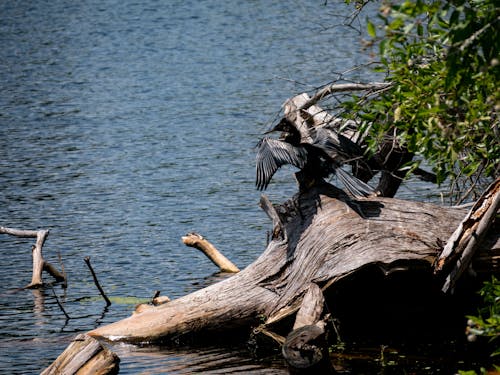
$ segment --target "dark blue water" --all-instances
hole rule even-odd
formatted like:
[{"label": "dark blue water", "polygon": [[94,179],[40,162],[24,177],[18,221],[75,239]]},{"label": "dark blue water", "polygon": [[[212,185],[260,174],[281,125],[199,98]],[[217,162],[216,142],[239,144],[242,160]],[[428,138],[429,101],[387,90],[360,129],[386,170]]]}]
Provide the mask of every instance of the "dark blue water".
[{"label": "dark blue water", "polygon": [[[212,283],[219,278],[213,265],[195,250],[182,245],[180,237],[193,230],[206,236],[242,269],[263,251],[270,222],[257,205],[260,194],[254,188],[254,144],[275,118],[286,98],[333,80],[336,73],[371,60],[369,54],[360,50],[360,36],[350,28],[331,28],[343,20],[335,15],[350,12],[342,2],[266,1],[221,2],[217,1],[66,1],[46,1],[1,1],[0,11],[0,225],[23,229],[50,228],[50,235],[44,247],[44,258],[59,267],[58,254],[62,256],[69,283],[67,290],[56,284],[54,290],[72,319],[67,322],[50,289],[14,291],[31,281],[31,245],[35,240],[0,235],[0,373],[37,373],[51,363],[64,349],[75,334],[129,316],[135,304],[150,297],[158,289],[173,299]],[[202,354],[121,348],[122,373],[166,373],[181,364],[187,373]],[[296,191],[290,171],[278,172],[268,194],[278,202]],[[106,311],[83,259],[89,255],[102,285],[114,302]],[[220,352],[241,364],[243,353],[227,351]],[[258,365],[272,370],[274,363]]]}]

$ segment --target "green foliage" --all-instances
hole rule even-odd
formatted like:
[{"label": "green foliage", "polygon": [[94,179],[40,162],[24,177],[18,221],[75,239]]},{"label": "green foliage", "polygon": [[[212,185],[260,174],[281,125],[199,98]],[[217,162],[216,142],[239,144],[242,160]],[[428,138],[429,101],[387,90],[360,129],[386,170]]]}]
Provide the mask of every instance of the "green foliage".
[{"label": "green foliage", "polygon": [[491,356],[496,356],[500,355],[500,281],[493,276],[491,282],[486,282],[479,293],[483,297],[484,305],[479,311],[477,316],[469,316],[467,331],[469,337],[481,336],[488,337],[497,347]]},{"label": "green foliage", "polygon": [[367,33],[377,42],[381,64],[377,69],[389,72],[388,80],[394,83],[393,89],[368,102],[354,98],[345,106],[359,114],[369,123],[369,143],[373,152],[387,134],[396,134],[396,141],[427,161],[433,168],[440,184],[448,177],[453,184],[460,178],[475,181],[480,177],[495,177],[499,174],[500,156],[500,135],[498,113],[500,106],[500,92],[498,85],[500,74],[499,49],[500,41],[500,11],[497,0],[437,0],[431,1],[407,0],[400,2],[382,1],[377,19],[367,20]]},{"label": "green foliage", "polygon": [[[466,332],[470,341],[475,341],[478,335],[480,336],[488,338],[493,346],[493,350],[492,357],[500,355],[500,347],[499,343],[500,335],[500,281],[493,276],[491,282],[485,282],[483,287],[480,291],[479,294],[483,297],[484,305],[478,312],[478,316],[469,316],[467,326]],[[476,371],[458,371],[462,375],[477,375]],[[480,370],[480,374],[484,374],[488,373],[486,369],[482,368]],[[500,371],[500,366],[494,366],[496,371]]]}]

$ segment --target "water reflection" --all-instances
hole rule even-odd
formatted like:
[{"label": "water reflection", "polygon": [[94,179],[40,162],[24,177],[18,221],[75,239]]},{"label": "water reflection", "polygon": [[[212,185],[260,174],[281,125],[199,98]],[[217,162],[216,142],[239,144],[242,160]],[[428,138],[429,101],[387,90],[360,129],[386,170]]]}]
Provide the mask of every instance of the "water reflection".
[{"label": "water reflection", "polygon": [[213,347],[195,348],[197,347],[169,349],[157,347],[145,347],[139,348],[134,346],[120,345],[112,348],[121,358],[121,373],[128,374],[189,374],[194,373],[215,374],[238,373],[279,374],[289,374],[281,358],[257,359],[251,356],[245,348]]}]

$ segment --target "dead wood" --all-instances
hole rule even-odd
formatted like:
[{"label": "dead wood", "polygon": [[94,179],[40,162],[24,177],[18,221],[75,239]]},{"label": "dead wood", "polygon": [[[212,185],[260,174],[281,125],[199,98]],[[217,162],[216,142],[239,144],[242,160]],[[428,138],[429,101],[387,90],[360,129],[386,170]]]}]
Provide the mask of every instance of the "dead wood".
[{"label": "dead wood", "polygon": [[33,266],[31,283],[26,286],[28,288],[35,288],[43,285],[42,273],[44,270],[56,279],[56,281],[65,281],[66,279],[65,275],[61,273],[51,264],[43,258],[42,251],[43,246],[49,234],[49,230],[39,230],[35,231],[31,230],[22,230],[4,227],[0,227],[0,234],[7,234],[23,238],[36,238],[36,242],[32,247],[32,254]]},{"label": "dead wood", "polygon": [[324,305],[325,301],[321,290],[317,284],[313,283],[312,282],[304,297],[302,301],[301,306],[296,315],[295,322],[293,327],[293,331],[294,330],[307,325],[313,325],[317,323],[320,319],[324,309]]},{"label": "dead wood", "polygon": [[219,267],[221,272],[236,273],[240,271],[238,267],[235,265],[221,253],[218,249],[202,236],[200,234],[192,232],[185,235],[182,238],[183,243],[188,246],[193,247],[203,252],[215,265]]},{"label": "dead wood", "polygon": [[325,300],[322,292],[317,284],[311,283],[302,301],[301,306],[296,315],[295,321],[292,332],[288,334],[282,348],[282,353],[292,374],[302,374],[314,372],[318,372],[324,374],[335,373],[329,357],[326,327],[325,321],[320,319],[323,314]]},{"label": "dead wood", "polygon": [[119,370],[119,359],[117,355],[106,348],[97,340],[85,334],[79,334],[60,356],[46,369],[40,375],[72,374],[81,375],[93,375],[97,374],[102,375],[113,374],[117,374]]},{"label": "dead wood", "polygon": [[374,82],[365,84],[361,83],[341,83],[343,84],[334,83],[326,86],[319,90],[309,99],[303,104],[298,108],[302,110],[307,109],[313,105],[317,104],[321,100],[335,93],[341,92],[364,91],[377,91],[386,89],[391,87],[393,83],[381,82]]},{"label": "dead wood", "polygon": [[[268,207],[276,226],[282,226],[284,231],[275,231],[272,240],[263,254],[252,264],[232,277],[203,289],[122,320],[88,332],[92,336],[131,342],[147,342],[179,340],[204,332],[221,332],[257,326],[264,316],[267,325],[278,321],[295,313],[300,307],[303,298],[312,281],[324,289],[332,289],[345,278],[371,266],[380,270],[382,275],[415,271],[431,274],[432,267],[440,251],[439,242],[447,239],[465,214],[465,211],[423,203],[384,198],[349,199],[343,192],[324,182],[280,205]],[[498,255],[500,248],[498,241],[494,241],[489,253]],[[423,293],[438,281],[422,283]],[[412,277],[421,277],[417,272]]]},{"label": "dead wood", "polygon": [[105,300],[107,306],[109,306],[112,304],[111,302],[105,293],[98,280],[94,270],[90,262],[90,257],[88,256],[84,258],[84,260],[90,271],[92,275],[95,284],[104,300]]},{"label": "dead wood", "polygon": [[494,220],[500,206],[500,177],[494,182],[488,188],[476,202],[448,240],[436,262],[435,272],[443,271],[443,269],[450,268],[448,264],[453,263],[444,283],[443,290],[445,292],[452,290],[460,277],[463,273],[471,264],[472,259]]},{"label": "dead wood", "polygon": [[316,325],[306,325],[292,331],[287,337],[282,349],[282,353],[287,363],[291,374],[309,374],[313,373],[326,374],[332,374],[336,373],[333,368],[329,356],[327,343],[325,335],[324,327]]}]

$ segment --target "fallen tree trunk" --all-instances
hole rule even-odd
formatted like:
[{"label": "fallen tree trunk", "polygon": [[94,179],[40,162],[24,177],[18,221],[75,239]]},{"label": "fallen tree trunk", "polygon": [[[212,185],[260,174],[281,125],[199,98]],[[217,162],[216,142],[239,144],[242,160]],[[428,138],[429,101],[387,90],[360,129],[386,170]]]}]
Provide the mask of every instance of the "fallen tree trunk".
[{"label": "fallen tree trunk", "polygon": [[84,334],[79,334],[60,356],[46,369],[40,375],[72,374],[81,375],[106,375],[117,374],[119,370],[119,364],[120,360],[116,354],[107,349],[97,340]]},{"label": "fallen tree trunk", "polygon": [[[281,205],[274,206],[264,198],[263,207],[273,221],[273,237],[264,253],[252,264],[240,272],[220,282],[163,305],[157,306],[117,322],[89,331],[90,336],[135,343],[179,341],[194,334],[226,331],[257,326],[264,319],[268,327],[294,314],[300,307],[303,297],[312,281],[321,287],[329,304],[339,304],[342,299],[335,294],[336,287],[350,277],[372,269],[382,270],[380,280],[395,274],[409,274],[414,290],[398,290],[403,294],[420,293],[424,297],[437,296],[442,280],[433,279],[433,265],[441,249],[440,244],[446,242],[465,214],[464,210],[441,207],[431,204],[376,197],[356,200],[349,199],[342,191],[326,183],[321,183]],[[489,234],[489,256],[500,252],[497,230]],[[387,297],[394,312],[398,314],[399,300]],[[344,307],[348,310],[357,297],[351,294]],[[394,285],[400,289],[405,289],[396,279]],[[362,285],[371,286],[370,278]],[[499,272],[489,268],[488,273]],[[431,311],[434,319],[437,312]]]}]

